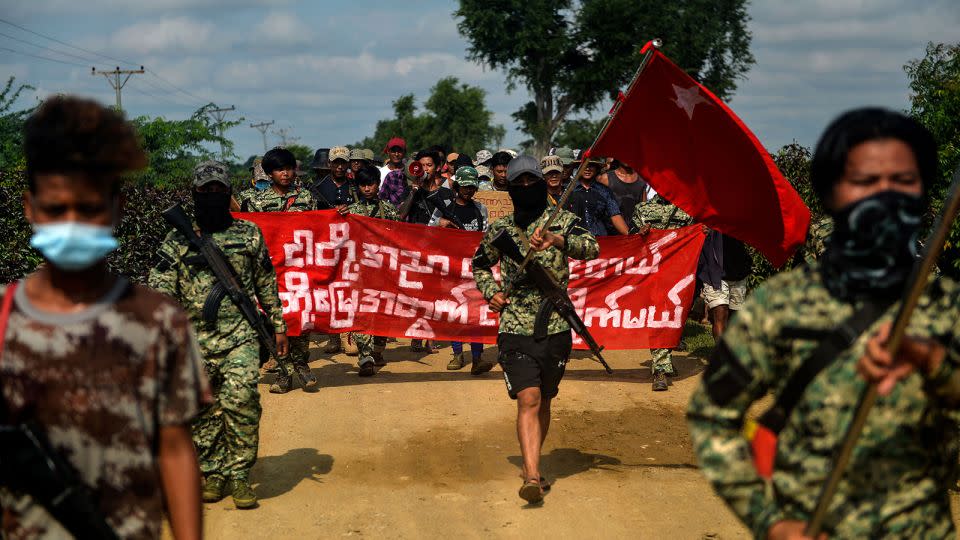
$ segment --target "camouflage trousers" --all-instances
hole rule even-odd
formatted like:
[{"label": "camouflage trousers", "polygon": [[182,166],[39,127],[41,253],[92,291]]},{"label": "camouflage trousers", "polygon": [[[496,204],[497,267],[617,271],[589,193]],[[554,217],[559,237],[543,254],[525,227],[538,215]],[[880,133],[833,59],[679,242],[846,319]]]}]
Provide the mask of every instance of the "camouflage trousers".
[{"label": "camouflage trousers", "polygon": [[213,393],[214,403],[197,416],[191,424],[192,437],[197,450],[200,469],[205,476],[215,473],[231,478],[246,479],[256,460],[259,440],[259,422],[262,412],[258,387],[259,376],[257,343],[248,341],[242,343],[225,353],[214,355],[205,355],[204,365]]},{"label": "camouflage trousers", "polygon": [[288,375],[293,374],[293,366],[297,364],[309,364],[309,335],[305,334],[300,336],[294,336],[288,337],[288,354],[279,358],[278,363],[278,368]]},{"label": "camouflage trousers", "polygon": [[672,349],[666,349],[660,348],[658,349],[651,349],[652,362],[651,363],[651,369],[652,373],[665,372],[663,373],[671,374],[675,371],[672,360]]},{"label": "camouflage trousers", "polygon": [[358,355],[361,361],[365,357],[370,357],[374,352],[382,353],[386,346],[387,341],[386,337],[367,335],[369,334],[353,333],[353,339],[358,348]]}]

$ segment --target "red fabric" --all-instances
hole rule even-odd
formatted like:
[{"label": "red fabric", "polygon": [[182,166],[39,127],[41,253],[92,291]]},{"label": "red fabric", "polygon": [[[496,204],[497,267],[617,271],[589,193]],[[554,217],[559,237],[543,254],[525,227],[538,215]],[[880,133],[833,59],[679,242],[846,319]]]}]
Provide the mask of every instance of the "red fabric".
[{"label": "red fabric", "polygon": [[755,432],[750,442],[755,468],[759,476],[765,479],[771,479],[774,467],[777,447],[778,436],[767,428],[761,424],[757,424]]},{"label": "red fabric", "polygon": [[809,211],[752,132],[726,105],[706,88],[696,82],[658,51],[654,51],[649,63],[628,91],[625,99],[602,135],[590,151],[590,155],[612,156],[631,165],[661,194],[702,223],[755,247],[776,266],[782,266],[805,240],[810,218]]},{"label": "red fabric", "polygon": [[[489,311],[472,278],[471,262],[482,233],[428,227],[349,215],[344,217],[333,211],[236,214],[259,225],[263,232],[277,275],[288,333],[359,331],[384,336],[496,343],[498,316]],[[571,264],[570,296],[597,341],[608,349],[667,348],[677,346],[695,289],[694,273],[704,238],[700,225],[672,231],[651,231],[646,237],[634,236],[601,238],[599,259]]]}]

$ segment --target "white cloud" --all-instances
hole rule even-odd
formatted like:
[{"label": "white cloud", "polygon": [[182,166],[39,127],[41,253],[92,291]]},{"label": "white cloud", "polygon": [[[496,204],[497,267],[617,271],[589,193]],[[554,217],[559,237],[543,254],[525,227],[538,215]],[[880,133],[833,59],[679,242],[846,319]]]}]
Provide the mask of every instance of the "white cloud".
[{"label": "white cloud", "polygon": [[197,21],[188,17],[182,16],[154,21],[137,23],[119,30],[112,35],[111,42],[112,46],[128,56],[130,52],[141,54],[149,54],[183,52],[211,52],[225,48],[229,44],[223,36],[216,36],[214,23]]},{"label": "white cloud", "polygon": [[120,0],[31,0],[29,1],[10,1],[5,8],[5,14],[18,19],[81,13],[87,16],[124,14],[129,15],[163,13],[173,11],[200,11],[207,10],[252,8],[266,6],[278,6],[290,4],[293,0],[158,0],[142,1]]},{"label": "white cloud", "polygon": [[261,45],[298,45],[309,43],[312,39],[310,28],[292,14],[285,12],[270,12],[257,26],[257,31],[254,35],[253,43]]}]

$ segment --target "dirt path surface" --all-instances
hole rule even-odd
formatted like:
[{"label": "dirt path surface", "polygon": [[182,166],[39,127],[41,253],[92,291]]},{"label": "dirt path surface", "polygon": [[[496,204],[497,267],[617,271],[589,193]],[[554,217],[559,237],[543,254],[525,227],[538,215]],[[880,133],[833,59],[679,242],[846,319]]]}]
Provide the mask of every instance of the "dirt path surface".
[{"label": "dirt path surface", "polygon": [[[749,535],[715,495],[696,468],[683,415],[684,407],[701,373],[703,360],[678,354],[675,361],[681,374],[668,392],[652,393],[648,351],[612,351],[607,358],[616,374],[608,376],[582,353],[575,353],[554,404],[552,426],[544,452],[542,471],[555,485],[542,506],[526,507],[518,497],[520,457],[515,435],[515,404],[507,397],[499,366],[486,376],[472,377],[468,368],[455,372],[444,369],[451,354],[449,346],[431,355],[409,353],[407,340],[389,344],[385,357],[390,363],[372,378],[358,378],[353,357],[322,354],[319,343],[312,343],[312,366],[323,387],[314,394],[297,389],[282,397],[267,393],[268,384],[261,384],[263,407],[260,453],[251,477],[261,501],[258,510],[236,511],[229,499],[205,507],[205,531],[210,539],[371,537],[376,538],[512,538],[517,537],[568,538],[624,537],[637,538],[743,538]],[[484,352],[494,359],[494,349]]]}]

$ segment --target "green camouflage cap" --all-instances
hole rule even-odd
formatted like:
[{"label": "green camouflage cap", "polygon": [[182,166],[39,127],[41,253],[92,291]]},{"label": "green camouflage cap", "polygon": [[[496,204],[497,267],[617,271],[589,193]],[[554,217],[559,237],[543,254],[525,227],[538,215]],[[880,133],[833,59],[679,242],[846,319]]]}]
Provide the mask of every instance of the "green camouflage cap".
[{"label": "green camouflage cap", "polygon": [[574,157],[574,153],[573,149],[566,147],[561,147],[554,150],[553,155],[560,158],[564,166],[571,165],[575,161]]},{"label": "green camouflage cap", "polygon": [[464,166],[457,169],[453,183],[460,187],[472,187],[479,188],[478,173],[477,169],[471,166]]},{"label": "green camouflage cap", "polygon": [[358,160],[365,160],[364,154],[362,149],[358,148],[354,148],[349,151],[349,161]]},{"label": "green camouflage cap", "polygon": [[489,167],[482,165],[478,165],[476,168],[478,174],[478,178],[486,178],[487,180],[491,180],[493,176],[491,171]]},{"label": "green camouflage cap", "polygon": [[194,172],[193,187],[200,187],[212,182],[219,182],[230,188],[229,168],[221,162],[211,160],[200,163],[195,167]]},{"label": "green camouflage cap", "polygon": [[361,151],[364,159],[368,161],[372,161],[375,159],[375,155],[372,149],[367,148],[363,148]]}]

